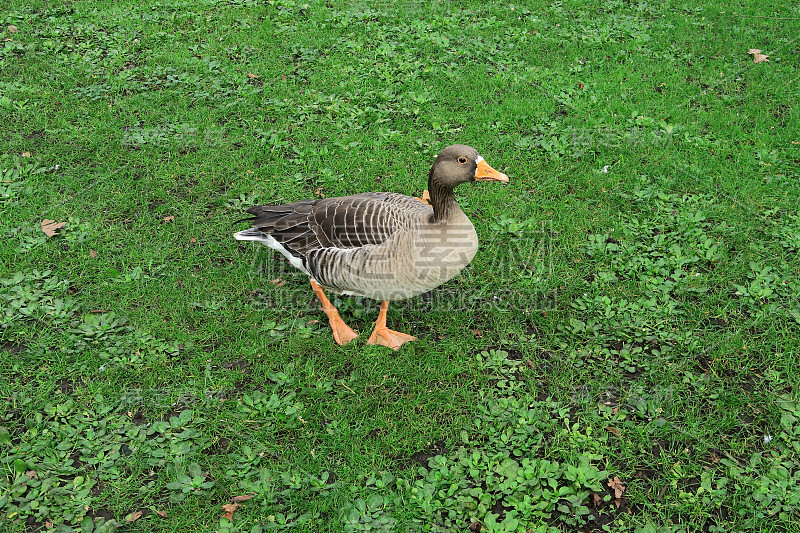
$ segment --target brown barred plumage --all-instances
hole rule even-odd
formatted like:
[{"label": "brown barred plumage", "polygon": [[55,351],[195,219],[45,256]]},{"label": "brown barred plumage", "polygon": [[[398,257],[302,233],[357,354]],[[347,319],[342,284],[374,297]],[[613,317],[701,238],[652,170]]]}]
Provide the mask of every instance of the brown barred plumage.
[{"label": "brown barred plumage", "polygon": [[[305,272],[323,288],[339,293],[363,296],[384,301],[405,299],[433,289],[456,275],[471,261],[477,251],[478,241],[475,229],[456,201],[452,188],[463,182],[478,180],[508,181],[507,176],[492,169],[472,147],[454,144],[441,152],[431,168],[428,186],[431,197],[431,206],[411,197],[394,193],[374,192],[343,197],[300,201],[282,205],[254,206],[246,211],[254,217],[246,219],[253,226],[234,235],[236,239],[258,241],[282,253],[296,267]],[[378,341],[396,349],[399,345]]]}]

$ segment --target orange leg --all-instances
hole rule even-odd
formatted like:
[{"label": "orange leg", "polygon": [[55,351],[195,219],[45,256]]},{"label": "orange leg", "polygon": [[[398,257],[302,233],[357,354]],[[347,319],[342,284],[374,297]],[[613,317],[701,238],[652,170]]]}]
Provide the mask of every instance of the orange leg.
[{"label": "orange leg", "polygon": [[313,280],[310,280],[312,288],[322,304],[322,309],[328,317],[329,321],[335,341],[340,345],[344,345],[359,337],[341,318],[337,310],[326,296],[321,286]]},{"label": "orange leg", "polygon": [[389,347],[395,350],[399,349],[401,345],[406,342],[416,340],[416,337],[388,329],[386,322],[389,301],[382,301],[378,318],[375,323],[375,327],[373,332],[369,338],[366,344],[377,344]]},{"label": "orange leg", "polygon": [[428,190],[424,190],[422,197],[413,197],[416,199],[426,204],[427,205],[431,205],[430,200],[430,196]]}]

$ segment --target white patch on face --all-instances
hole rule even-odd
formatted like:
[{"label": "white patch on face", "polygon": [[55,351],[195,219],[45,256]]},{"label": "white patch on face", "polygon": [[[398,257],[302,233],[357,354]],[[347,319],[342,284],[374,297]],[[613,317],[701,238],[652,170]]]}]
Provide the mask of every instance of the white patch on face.
[{"label": "white patch on face", "polygon": [[477,155],[476,162],[477,163],[479,163],[485,159],[480,155]]}]

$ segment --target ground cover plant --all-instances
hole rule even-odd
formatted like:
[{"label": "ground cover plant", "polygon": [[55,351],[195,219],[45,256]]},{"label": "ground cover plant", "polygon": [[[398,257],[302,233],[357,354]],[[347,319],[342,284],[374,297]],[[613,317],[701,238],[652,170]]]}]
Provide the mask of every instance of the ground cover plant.
[{"label": "ground cover plant", "polygon": [[[10,0],[0,7],[0,220],[0,525],[8,532],[519,531],[797,531],[800,514],[800,259],[798,80],[800,7],[790,2],[558,1],[543,3],[226,0],[51,2]],[[339,298],[335,304],[363,338],[343,348],[334,343],[305,278],[274,253],[232,240],[232,224],[249,205],[381,190],[421,195],[432,156],[455,141],[472,145],[513,181],[505,187],[464,187],[457,192],[482,241],[476,260],[460,276],[424,297],[393,305],[391,321],[421,338],[395,352],[363,342],[378,311],[375,301]]]}]

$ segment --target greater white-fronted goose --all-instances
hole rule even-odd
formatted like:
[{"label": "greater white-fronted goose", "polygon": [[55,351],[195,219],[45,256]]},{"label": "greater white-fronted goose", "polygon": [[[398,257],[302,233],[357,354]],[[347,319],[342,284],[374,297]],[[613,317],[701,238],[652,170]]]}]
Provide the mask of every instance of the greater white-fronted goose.
[{"label": "greater white-fronted goose", "polygon": [[428,291],[451,279],[470,263],[477,251],[478,241],[474,227],[455,199],[454,188],[461,183],[473,181],[509,181],[508,177],[489,166],[473,147],[452,144],[438,155],[430,170],[428,184],[430,205],[408,196],[386,192],[373,192],[333,198],[303,200],[283,205],[254,206],[246,211],[254,217],[241,220],[253,223],[252,227],[234,234],[235,239],[257,241],[282,253],[292,265],[310,276],[312,288],[319,298],[330,323],[335,341],[343,345],[356,338],[357,334],[345,324],[323,291],[366,297],[382,301],[378,319],[367,344],[379,344],[395,349],[416,337],[388,329],[386,325],[388,302],[413,297]]}]

